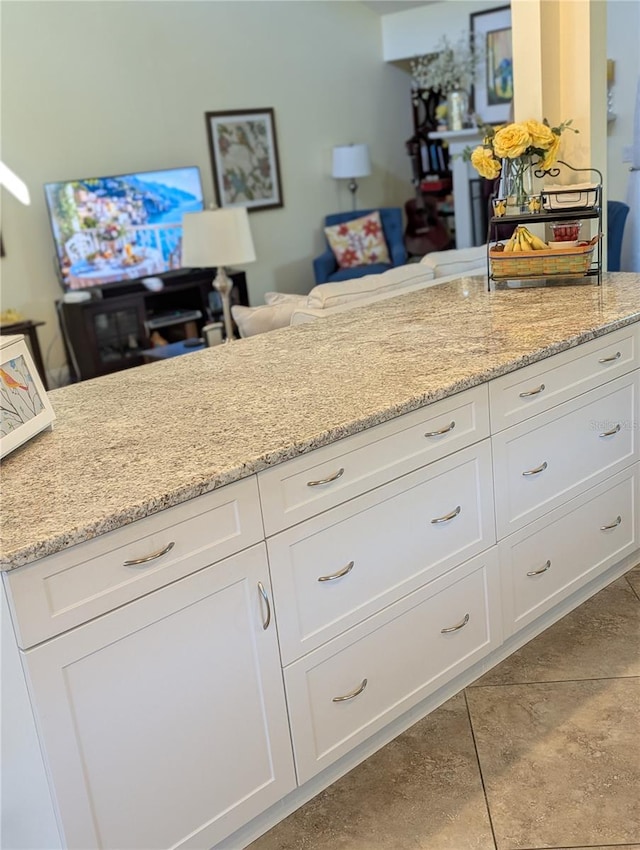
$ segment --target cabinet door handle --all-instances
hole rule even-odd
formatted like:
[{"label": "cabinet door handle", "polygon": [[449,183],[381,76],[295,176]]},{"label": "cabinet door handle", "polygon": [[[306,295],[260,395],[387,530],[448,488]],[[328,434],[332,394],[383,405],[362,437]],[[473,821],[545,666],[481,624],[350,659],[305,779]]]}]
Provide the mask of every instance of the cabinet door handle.
[{"label": "cabinet door handle", "polygon": [[530,476],[539,474],[547,469],[548,465],[546,461],[539,466],[533,469],[524,471],[522,473],[523,476]]},{"label": "cabinet door handle", "polygon": [[356,697],[362,693],[366,687],[368,682],[367,678],[364,678],[361,684],[355,689],[351,692],[347,694],[340,696],[332,698],[332,702],[341,702],[350,700]]},{"label": "cabinet door handle", "polygon": [[608,437],[620,432],[622,426],[618,423],[615,427],[599,434],[599,437],[602,438]]},{"label": "cabinet door handle", "polygon": [[149,555],[136,559],[126,560],[123,565],[126,566],[135,566],[142,565],[159,558],[166,554],[174,547],[175,543],[170,541],[165,547]]},{"label": "cabinet door handle", "polygon": [[312,487],[318,486],[330,483],[336,480],[341,477],[344,473],[344,468],[340,468],[337,472],[323,479],[312,481],[307,482],[307,486]]},{"label": "cabinet door handle", "polygon": [[522,392],[518,393],[520,398],[525,398],[537,395],[544,391],[546,387],[544,383],[538,387],[532,390]]},{"label": "cabinet door handle", "polygon": [[438,430],[433,431],[425,433],[424,437],[433,437],[440,436],[447,433],[451,431],[455,428],[455,421],[451,421],[450,424]]},{"label": "cabinet door handle", "polygon": [[269,599],[264,586],[262,582],[258,580],[258,588],[261,595],[267,607],[267,613],[266,618],[263,622],[263,630],[266,630],[269,626],[271,619],[271,607],[269,601]]},{"label": "cabinet door handle", "polygon": [[604,364],[616,361],[622,356],[620,351],[617,351],[615,355],[599,359],[597,363]]},{"label": "cabinet door handle", "polygon": [[453,626],[444,628],[441,629],[441,634],[445,634],[455,632],[463,628],[469,622],[470,618],[469,613],[466,613],[463,619],[457,624]]},{"label": "cabinet door handle", "polygon": [[545,564],[540,568],[536,570],[529,571],[525,574],[529,577],[537,576],[547,571],[551,566],[551,560],[547,560]]},{"label": "cabinet door handle", "polygon": [[435,518],[431,520],[431,524],[438,524],[450,521],[460,514],[461,510],[461,506],[459,504],[454,510],[447,514],[441,517]]},{"label": "cabinet door handle", "polygon": [[609,530],[615,528],[620,525],[622,521],[622,518],[619,514],[616,519],[613,523],[606,525],[600,527],[600,530],[603,531]]},{"label": "cabinet door handle", "polygon": [[354,561],[350,561],[344,568],[335,573],[323,576],[318,577],[317,582],[325,582],[330,581],[341,578],[349,573],[353,569],[354,565]]}]

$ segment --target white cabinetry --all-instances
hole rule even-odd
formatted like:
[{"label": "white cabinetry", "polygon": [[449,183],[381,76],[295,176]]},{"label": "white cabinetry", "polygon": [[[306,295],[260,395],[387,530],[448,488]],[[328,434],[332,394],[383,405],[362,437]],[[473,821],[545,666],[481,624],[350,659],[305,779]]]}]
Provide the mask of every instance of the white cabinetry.
[{"label": "white cabinetry", "polygon": [[75,848],[208,848],[289,792],[295,785],[275,628],[262,628],[269,616],[270,589],[264,544],[258,545],[23,653],[36,717],[56,795],[66,847]]},{"label": "white cabinetry", "polygon": [[640,540],[640,464],[635,464],[596,487],[590,489],[559,509],[506,538],[499,546],[502,571],[504,624],[506,634],[512,634],[533,621],[569,595],[592,577],[636,550]]},{"label": "white cabinetry", "polygon": [[531,624],[593,579],[637,550],[640,544],[640,327],[636,324],[492,382],[490,388],[496,519],[501,570],[504,635],[513,635]]},{"label": "white cabinetry", "polygon": [[[64,847],[78,849],[211,847],[295,788],[294,768],[256,480],[255,476],[4,575],[24,671]],[[7,683],[18,694],[20,682]]]},{"label": "white cabinetry", "polygon": [[498,537],[506,536],[575,496],[585,487],[593,485],[640,459],[639,435],[632,423],[640,421],[640,372],[635,371],[503,431],[493,437]]},{"label": "white cabinetry", "polygon": [[287,664],[349,628],[399,598],[495,543],[493,501],[486,483],[491,477],[490,441],[485,441],[462,450],[268,539],[268,549],[278,612],[278,627],[283,664]]},{"label": "white cabinetry", "polygon": [[616,332],[259,473],[253,476],[2,576],[20,653],[63,845],[69,849],[240,847],[411,723],[591,593],[639,550],[640,502],[640,323]]},{"label": "white cabinetry", "polygon": [[491,549],[381,611],[369,620],[287,667],[285,678],[298,776],[301,783],[307,780],[481,658],[501,644],[500,610],[496,602],[499,595],[495,550]]}]

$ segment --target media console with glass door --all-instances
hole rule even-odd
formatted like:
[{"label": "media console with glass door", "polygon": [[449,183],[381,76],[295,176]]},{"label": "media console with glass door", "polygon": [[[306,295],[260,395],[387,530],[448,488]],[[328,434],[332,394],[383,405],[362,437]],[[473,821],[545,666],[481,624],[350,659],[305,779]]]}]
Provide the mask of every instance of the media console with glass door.
[{"label": "media console with glass door", "polygon": [[[209,322],[222,320],[222,304],[219,294],[211,287],[216,269],[196,269],[165,277],[163,289],[151,291],[140,282],[123,282],[122,287],[112,284],[90,300],[78,302],[58,301],[57,306],[72,381],[85,380],[139,365],[145,362],[142,352],[153,345],[152,334],[157,333],[169,343],[200,334],[202,327]],[[249,305],[245,273],[241,271],[228,271],[232,282],[231,303]]]}]

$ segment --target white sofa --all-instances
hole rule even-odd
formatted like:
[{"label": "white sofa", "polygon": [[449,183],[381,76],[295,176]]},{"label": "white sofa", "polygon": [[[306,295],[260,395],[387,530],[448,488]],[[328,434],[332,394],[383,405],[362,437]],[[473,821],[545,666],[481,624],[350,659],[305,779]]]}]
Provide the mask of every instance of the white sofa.
[{"label": "white sofa", "polygon": [[266,304],[256,307],[232,306],[232,314],[242,338],[271,330],[311,321],[401,294],[439,284],[466,275],[486,273],[486,245],[472,248],[435,252],[427,255],[419,262],[393,268],[383,273],[331,283],[317,285],[306,295],[272,292],[265,295]]}]

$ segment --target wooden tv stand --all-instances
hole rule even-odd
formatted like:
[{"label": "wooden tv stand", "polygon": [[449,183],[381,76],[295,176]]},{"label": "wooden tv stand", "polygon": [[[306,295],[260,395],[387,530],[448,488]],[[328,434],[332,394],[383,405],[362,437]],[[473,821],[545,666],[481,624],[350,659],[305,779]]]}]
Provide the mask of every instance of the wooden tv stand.
[{"label": "wooden tv stand", "polygon": [[[144,360],[142,352],[152,346],[151,334],[156,331],[170,342],[191,336],[210,321],[222,321],[222,308],[219,294],[211,287],[216,269],[198,269],[165,278],[165,287],[159,292],[148,291],[140,282],[123,282],[122,286],[112,286],[99,293],[89,301],[70,303],[60,300],[56,304],[72,381],[85,380],[143,364]],[[241,271],[228,271],[234,285],[231,294],[232,303],[249,305],[245,273]]]}]

